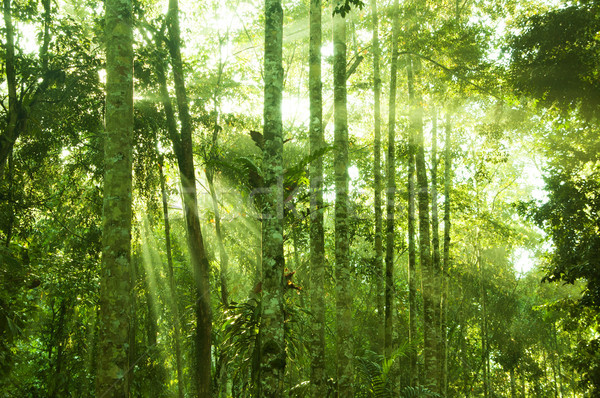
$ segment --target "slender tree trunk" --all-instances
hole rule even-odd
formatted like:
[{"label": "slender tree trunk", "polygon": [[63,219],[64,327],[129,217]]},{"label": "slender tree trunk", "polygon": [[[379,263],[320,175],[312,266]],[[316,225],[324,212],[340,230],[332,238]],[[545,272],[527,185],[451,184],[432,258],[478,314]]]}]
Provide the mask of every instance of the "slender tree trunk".
[{"label": "slender tree trunk", "polygon": [[4,29],[6,33],[5,54],[5,66],[6,80],[8,92],[8,114],[4,131],[0,136],[0,177],[2,177],[7,159],[11,153],[15,142],[20,134],[19,123],[19,116],[21,112],[21,105],[18,100],[17,91],[17,83],[15,65],[14,32],[11,11],[11,0],[3,0],[3,7]]},{"label": "slender tree trunk", "polygon": [[[376,0],[371,0],[371,6],[373,30],[372,46],[373,58],[374,98],[374,164],[373,168],[374,178],[375,233],[375,260],[376,284],[375,284],[377,295],[376,303],[379,325],[385,325],[384,306],[384,279],[382,237],[382,213],[381,192],[382,188],[381,177],[381,111],[380,107],[381,87],[380,64],[380,49],[378,33],[378,16]],[[385,330],[379,329],[378,344],[379,352],[383,354],[385,349],[385,339],[384,334]]]},{"label": "slender tree trunk", "polygon": [[346,70],[346,20],[337,13],[333,17],[333,44],[334,48],[333,61],[334,95],[334,161],[335,183],[335,217],[336,299],[337,337],[336,345],[337,353],[337,367],[338,397],[353,397],[353,355],[352,332],[352,296],[350,286],[351,281],[349,265],[348,194],[348,132],[347,109]]},{"label": "slender tree trunk", "polygon": [[[418,314],[417,295],[417,281],[415,231],[416,212],[415,203],[415,129],[414,124],[416,123],[411,113],[411,122],[408,132],[408,236],[408,263],[409,293],[409,334],[410,350],[409,354],[410,374],[410,382],[413,387],[419,384],[418,364],[418,348],[417,325]],[[410,59],[408,59],[407,73],[409,100],[409,105],[414,102],[414,94],[412,69],[410,65]]]},{"label": "slender tree trunk", "polygon": [[443,259],[443,269],[441,273],[442,283],[441,325],[442,347],[440,348],[441,354],[441,362],[440,364],[442,372],[441,382],[442,382],[440,390],[443,397],[447,397],[448,379],[448,353],[447,330],[448,294],[448,275],[450,264],[450,250],[451,240],[450,236],[451,224],[451,214],[450,209],[451,199],[450,195],[451,183],[451,171],[452,165],[451,150],[452,146],[451,139],[451,118],[449,110],[446,114],[444,150],[444,236]]},{"label": "slender tree trunk", "polygon": [[99,358],[96,382],[96,395],[106,398],[129,397],[129,366],[127,344],[129,343],[128,334],[131,317],[130,272],[132,205],[132,147],[133,125],[133,58],[132,3],[128,0],[119,1],[107,0],[105,4],[106,14],[106,51],[107,61],[105,158],[102,247],[102,268],[100,278],[100,309],[99,332]]},{"label": "slender tree trunk", "polygon": [[262,270],[263,274],[261,326],[260,331],[260,397],[282,397],[283,382],[286,360],[284,334],[283,298],[284,274],[283,223],[283,159],[282,116],[281,112],[283,84],[282,49],[283,33],[283,12],[281,0],[265,0],[265,45],[264,74],[265,78],[264,99],[264,139],[263,164],[265,172],[264,181],[269,193],[264,201],[262,216]]},{"label": "slender tree trunk", "polygon": [[[310,231],[310,261],[311,265],[310,296],[314,320],[311,336],[311,394],[313,398],[321,398],[325,389],[326,376],[325,371],[325,296],[324,292],[325,270],[323,195],[323,159],[321,155],[310,163],[310,212],[311,216]],[[322,29],[322,5],[321,0],[311,0],[310,7],[309,87],[310,101],[310,149],[311,157],[321,153],[325,145],[323,135],[321,57]]]},{"label": "slender tree trunk", "polygon": [[169,8],[167,18],[167,22],[169,37],[169,50],[171,57],[181,130],[179,142],[178,160],[181,178],[187,235],[197,297],[195,308],[196,316],[196,327],[194,365],[194,379],[197,397],[211,397],[211,343],[212,321],[209,278],[210,274],[210,267],[204,244],[198,215],[192,142],[192,126],[184,79],[180,47],[180,33],[178,15],[178,0],[169,0]]},{"label": "slender tree trunk", "polygon": [[170,222],[169,218],[167,194],[165,187],[165,178],[163,168],[165,159],[161,156],[159,164],[159,171],[164,221],[164,227],[165,241],[167,261],[169,290],[170,291],[169,300],[169,304],[172,316],[174,337],[177,380],[178,398],[184,398],[183,364],[181,351],[180,320],[176,287],[174,277],[171,243],[170,232]]},{"label": "slender tree trunk", "polygon": [[409,80],[412,84],[412,94],[411,109],[412,127],[415,133],[415,161],[418,190],[419,226],[419,243],[420,261],[423,278],[424,345],[424,383],[434,391],[438,391],[437,382],[438,378],[436,345],[438,330],[436,319],[434,273],[431,252],[429,210],[429,198],[423,134],[423,112],[420,95],[417,95],[414,86],[413,66],[409,64]]},{"label": "slender tree trunk", "polygon": [[[5,54],[5,69],[8,94],[8,113],[4,130],[0,135],[0,178],[2,178],[7,161],[13,150],[15,143],[25,129],[29,115],[52,80],[57,77],[48,74],[48,50],[51,37],[50,33],[51,15],[51,4],[49,0],[41,0],[44,9],[43,16],[44,29],[42,36],[42,41],[39,51],[39,60],[42,70],[41,83],[35,83],[34,89],[23,90],[19,95],[17,91],[17,78],[15,66],[15,60],[14,27],[12,21],[11,0],[3,0],[3,9],[4,29],[6,33]],[[25,86],[28,82],[22,82]]]},{"label": "slender tree trunk", "polygon": [[435,314],[435,326],[437,330],[435,344],[437,357],[438,373],[436,376],[438,380],[439,392],[443,393],[443,368],[444,364],[443,345],[442,341],[443,337],[441,319],[442,321],[442,285],[441,281],[442,267],[440,252],[439,229],[438,207],[437,174],[438,165],[437,152],[437,137],[438,133],[437,122],[437,111],[434,106],[432,118],[432,143],[431,166],[431,211],[433,259],[433,287]]},{"label": "slender tree trunk", "polygon": [[386,245],[385,268],[385,334],[384,332],[385,357],[389,359],[392,354],[392,348],[393,310],[392,307],[394,292],[393,291],[394,252],[395,242],[395,206],[396,184],[395,139],[396,111],[396,92],[397,72],[399,25],[399,0],[394,0],[394,6],[392,48],[392,53],[390,77],[389,112],[388,135],[387,170],[386,211]]}]

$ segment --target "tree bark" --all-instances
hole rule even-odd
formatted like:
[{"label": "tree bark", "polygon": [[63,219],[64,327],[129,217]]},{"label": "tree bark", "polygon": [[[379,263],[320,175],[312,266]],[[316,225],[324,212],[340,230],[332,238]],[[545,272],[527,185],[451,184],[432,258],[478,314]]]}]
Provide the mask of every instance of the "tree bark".
[{"label": "tree bark", "polygon": [[15,65],[14,30],[11,12],[11,0],[3,0],[3,15],[6,35],[5,52],[5,69],[8,94],[8,112],[5,130],[0,137],[0,178],[3,174],[5,165],[9,156],[12,151],[14,144],[21,132],[19,126],[20,116],[22,112],[21,104],[18,100],[17,91],[17,83]]},{"label": "tree bark", "polygon": [[105,166],[102,235],[102,266],[100,278],[100,309],[99,332],[99,358],[96,381],[96,395],[108,398],[128,397],[129,391],[128,331],[131,318],[131,282],[130,278],[132,201],[132,147],[133,125],[133,54],[132,3],[128,0],[119,1],[107,0],[105,4],[106,14],[106,61],[107,65],[106,104]]},{"label": "tree bark", "polygon": [[[335,199],[335,217],[336,299],[337,339],[336,343],[337,355],[337,367],[338,397],[353,397],[353,355],[352,332],[352,296],[350,292],[351,279],[349,265],[348,194],[348,132],[347,109],[346,68],[346,19],[335,13],[333,17],[333,44],[334,48],[333,61],[334,103],[334,147]],[[340,0],[335,4],[340,4]]]},{"label": "tree bark", "polygon": [[[313,327],[311,337],[311,394],[313,398],[321,398],[325,389],[326,376],[325,371],[325,303],[324,285],[325,277],[324,221],[323,206],[323,159],[321,154],[310,163],[310,212],[311,216],[310,229],[310,259],[311,267],[310,292],[311,306],[314,317]],[[310,37],[309,60],[310,124],[310,151],[311,157],[316,156],[321,153],[325,145],[323,133],[321,57],[322,29],[322,5],[321,0],[311,0],[310,7]]]},{"label": "tree bark", "polygon": [[211,397],[211,341],[212,323],[211,296],[209,279],[210,273],[210,267],[204,244],[198,214],[195,169],[193,159],[192,128],[184,79],[180,46],[180,33],[178,15],[178,0],[169,0],[169,6],[167,20],[169,39],[169,49],[174,78],[177,103],[181,125],[179,142],[178,161],[181,179],[187,235],[197,299],[195,306],[196,318],[196,328],[194,362],[194,380],[197,397]]},{"label": "tree bark", "polygon": [[429,207],[429,200],[427,170],[425,158],[423,127],[423,117],[422,100],[414,86],[415,81],[412,61],[409,67],[409,80],[411,87],[409,93],[412,97],[410,110],[412,122],[412,128],[415,134],[415,161],[418,190],[419,238],[419,247],[420,261],[423,278],[424,346],[424,384],[434,391],[438,391],[437,381],[438,377],[437,370],[436,336],[438,328],[435,319],[435,294],[434,273],[431,253]]},{"label": "tree bark", "polygon": [[[51,4],[49,0],[43,0],[42,4],[44,9],[43,16],[44,27],[41,45],[39,51],[39,58],[42,74],[40,83],[30,82],[35,89],[31,90],[24,90],[18,95],[17,90],[17,79],[15,63],[14,27],[12,21],[11,0],[3,0],[3,15],[6,35],[5,52],[5,68],[9,105],[5,129],[0,135],[0,179],[3,175],[5,166],[17,140],[26,128],[29,115],[42,95],[55,77],[51,78],[48,74],[48,50],[51,37],[50,33],[51,15]],[[40,78],[34,76],[35,81]]]},{"label": "tree bark", "polygon": [[265,0],[265,45],[264,74],[265,78],[264,97],[264,148],[263,153],[264,181],[268,192],[263,203],[262,219],[262,273],[263,271],[261,324],[260,333],[260,397],[280,397],[283,392],[283,380],[286,362],[284,334],[283,295],[284,279],[283,222],[283,155],[282,118],[281,112],[283,84],[282,50],[283,36],[283,12],[281,0]]},{"label": "tree bark", "polygon": [[[385,325],[384,304],[384,299],[385,295],[384,286],[383,251],[382,242],[382,207],[381,192],[382,188],[381,177],[381,111],[380,107],[381,87],[380,64],[380,47],[378,33],[378,16],[376,0],[371,0],[371,6],[373,30],[372,46],[373,60],[374,110],[374,163],[373,167],[374,179],[375,231],[375,269],[376,281],[375,286],[377,294],[376,305],[379,325]],[[380,353],[383,354],[385,350],[385,326],[383,330],[379,329],[377,346]]]},{"label": "tree bark", "polygon": [[445,129],[444,156],[444,235],[443,258],[443,269],[441,273],[442,286],[441,321],[441,339],[442,343],[441,352],[441,382],[440,391],[443,397],[447,397],[448,379],[448,368],[447,370],[448,361],[447,324],[448,298],[448,275],[450,264],[450,251],[451,239],[450,235],[451,227],[451,213],[450,209],[451,199],[450,192],[452,180],[452,176],[451,172],[452,164],[451,150],[452,146],[451,139],[451,117],[449,109],[446,114]]},{"label": "tree bark", "polygon": [[443,366],[442,325],[442,289],[441,277],[442,266],[440,252],[438,207],[437,172],[438,167],[437,148],[438,127],[437,122],[438,117],[437,110],[434,106],[432,114],[432,142],[431,165],[431,214],[433,261],[433,294],[435,314],[435,327],[437,331],[435,344],[438,364],[437,383],[440,393],[442,392],[443,380]]},{"label": "tree bark", "polygon": [[394,296],[393,287],[394,258],[395,238],[395,207],[396,185],[395,141],[397,74],[398,46],[399,32],[400,28],[399,23],[399,1],[395,0],[393,8],[394,15],[393,20],[392,52],[390,78],[390,85],[389,104],[387,170],[386,175],[387,180],[386,199],[386,245],[385,268],[385,323],[384,344],[385,348],[384,352],[387,359],[391,358],[393,345],[392,345],[393,311],[392,305]]},{"label": "tree bark", "polygon": [[[410,120],[410,124],[408,134],[408,197],[408,255],[409,302],[409,340],[410,344],[409,361],[410,366],[409,373],[411,386],[416,387],[419,383],[418,364],[418,349],[417,322],[418,316],[417,293],[416,245],[415,240],[416,236],[415,229],[416,214],[415,201],[415,124],[416,122],[411,111]],[[407,74],[409,101],[409,106],[413,107],[414,95],[412,69],[410,65],[410,59],[408,59]]]}]

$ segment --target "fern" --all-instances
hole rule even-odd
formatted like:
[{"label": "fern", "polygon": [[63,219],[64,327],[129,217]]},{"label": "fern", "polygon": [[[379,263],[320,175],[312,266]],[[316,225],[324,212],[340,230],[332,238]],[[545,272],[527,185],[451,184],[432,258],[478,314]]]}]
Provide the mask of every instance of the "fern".
[{"label": "fern", "polygon": [[423,386],[420,385],[415,387],[409,386],[403,388],[400,394],[400,398],[421,398],[423,397],[440,398],[442,396],[434,392]]}]

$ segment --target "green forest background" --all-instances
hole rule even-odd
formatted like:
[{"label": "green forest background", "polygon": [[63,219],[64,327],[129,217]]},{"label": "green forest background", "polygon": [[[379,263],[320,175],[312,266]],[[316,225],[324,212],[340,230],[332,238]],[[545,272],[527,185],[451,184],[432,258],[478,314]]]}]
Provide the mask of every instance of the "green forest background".
[{"label": "green forest background", "polygon": [[168,0],[3,0],[0,59],[0,397],[11,397],[599,397],[600,388],[600,3],[595,0],[554,1],[522,0],[330,0],[208,0],[203,2]]}]

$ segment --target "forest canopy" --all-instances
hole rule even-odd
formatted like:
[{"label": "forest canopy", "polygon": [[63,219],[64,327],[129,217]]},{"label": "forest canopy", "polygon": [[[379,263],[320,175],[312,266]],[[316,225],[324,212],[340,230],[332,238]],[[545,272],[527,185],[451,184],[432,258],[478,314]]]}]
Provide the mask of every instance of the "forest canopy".
[{"label": "forest canopy", "polygon": [[437,0],[286,0],[160,0],[3,0],[0,43],[0,398],[75,397],[596,397],[600,392],[600,2],[593,0]]}]

